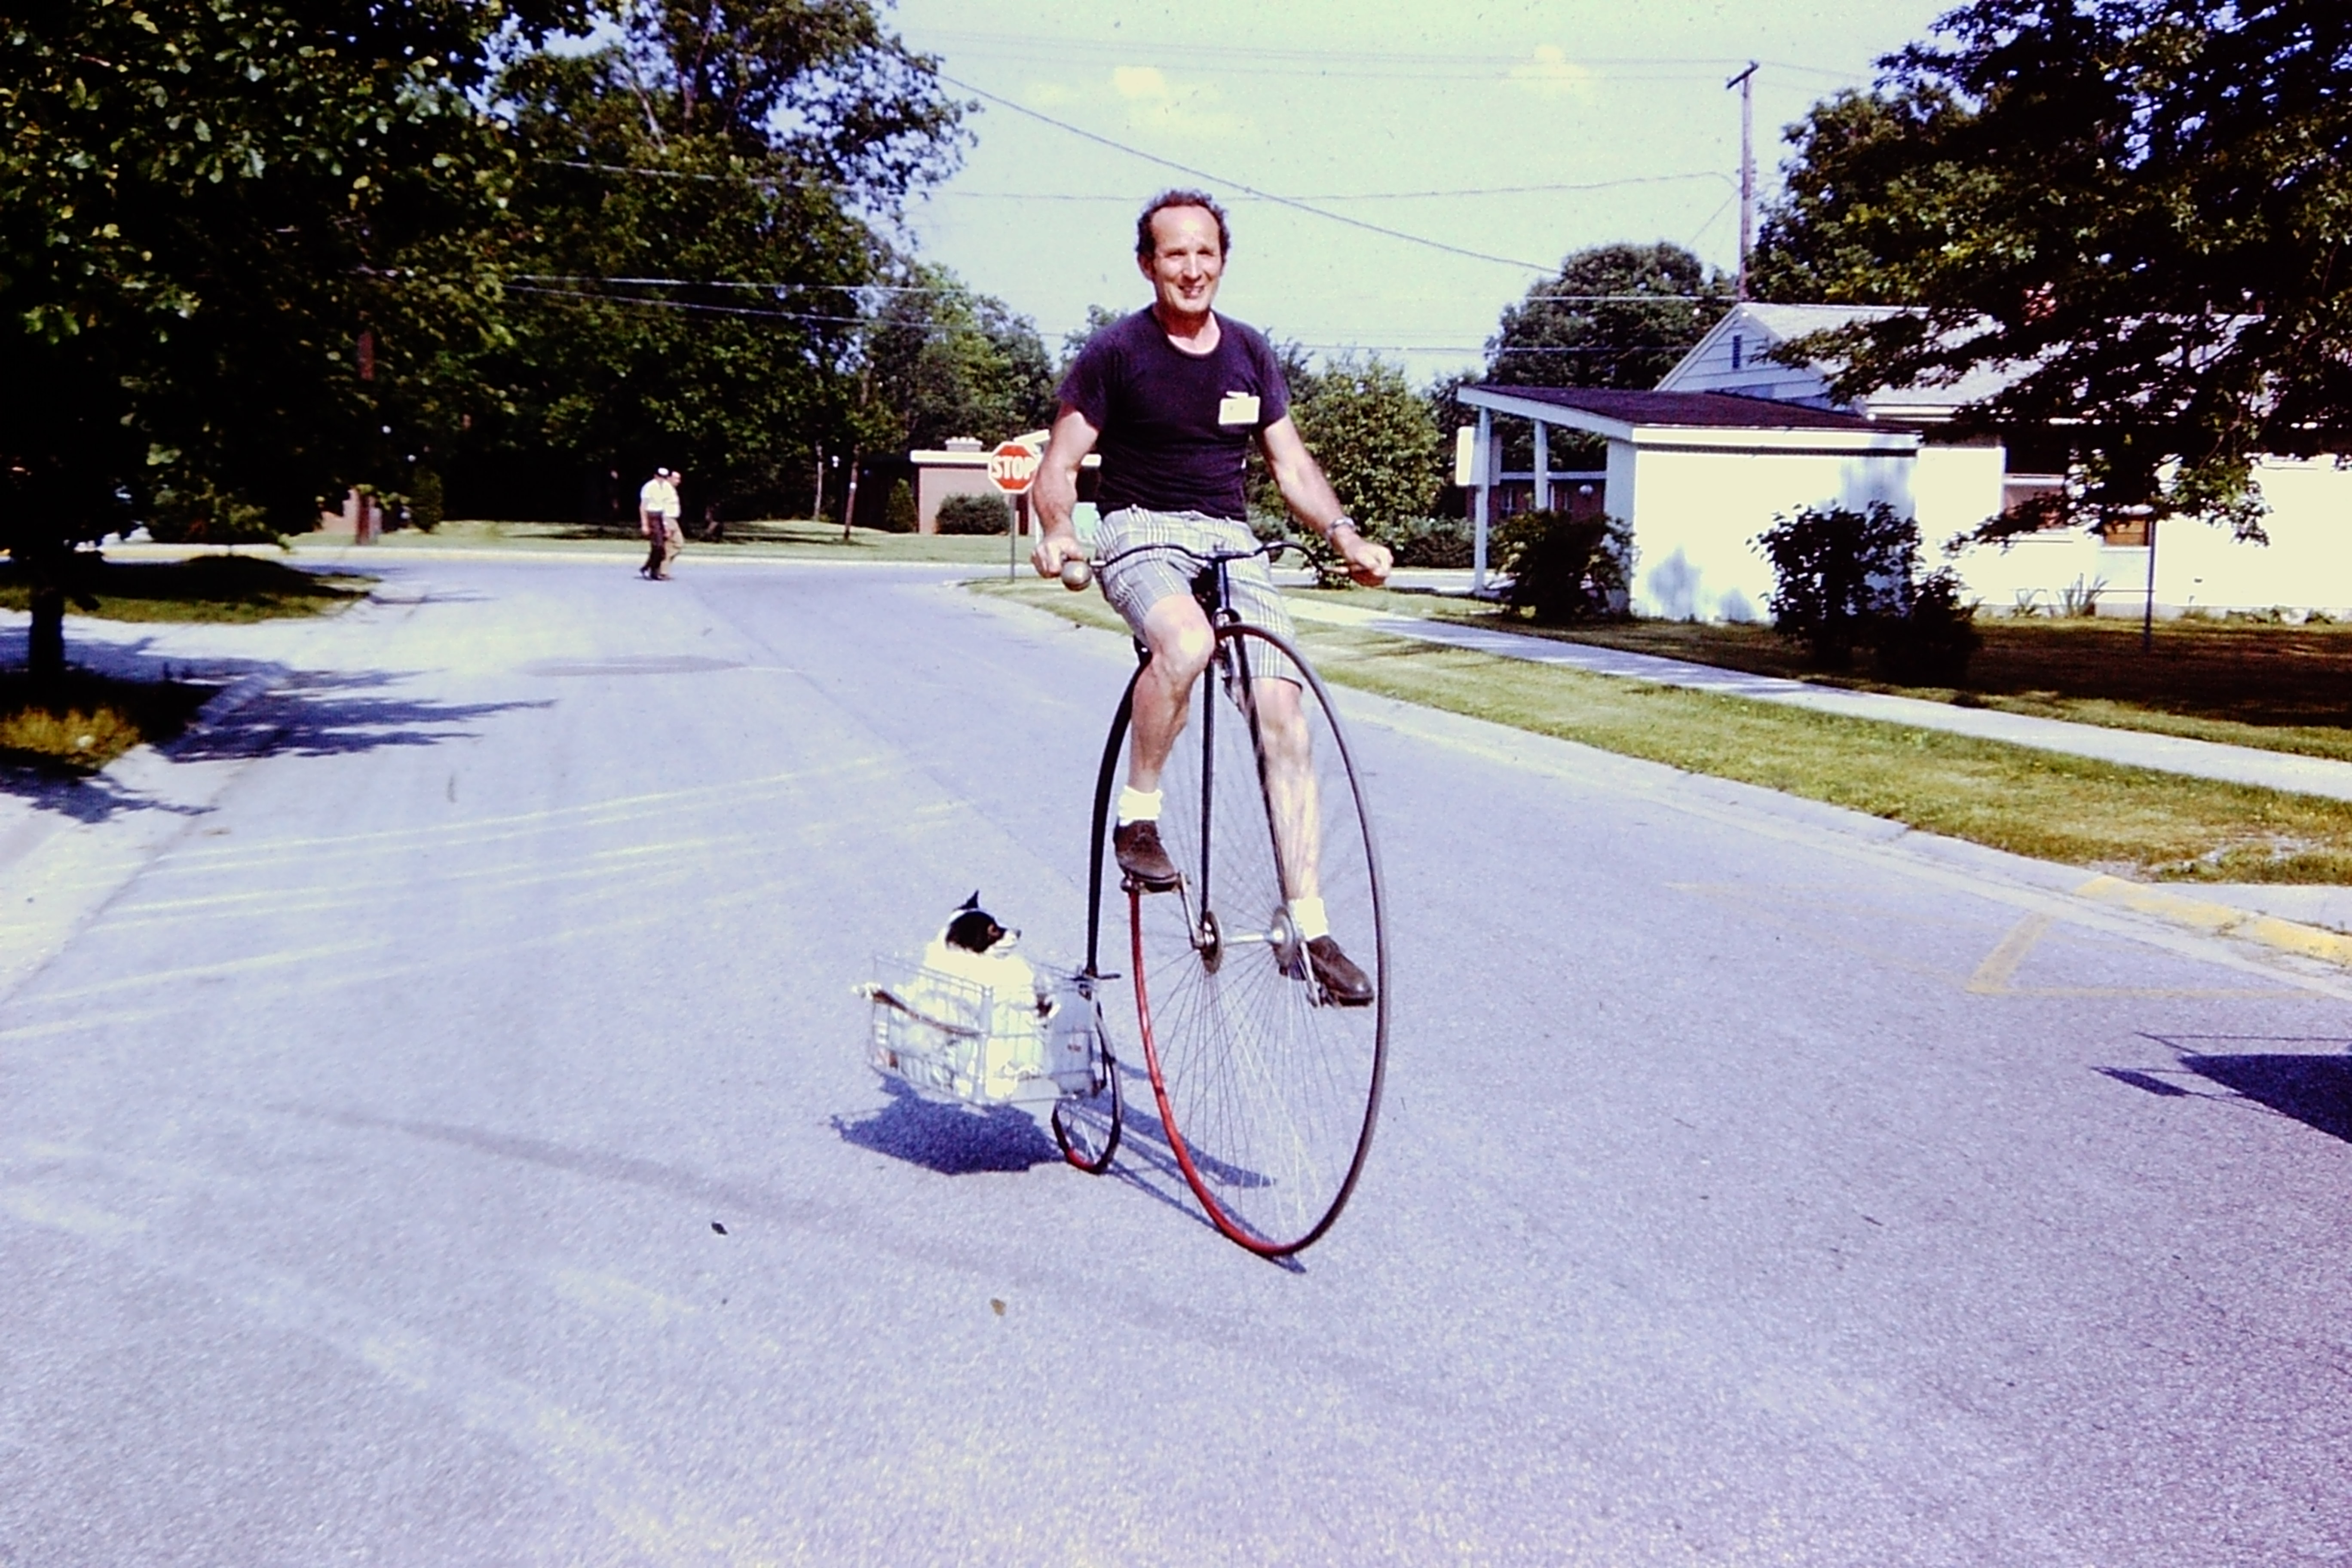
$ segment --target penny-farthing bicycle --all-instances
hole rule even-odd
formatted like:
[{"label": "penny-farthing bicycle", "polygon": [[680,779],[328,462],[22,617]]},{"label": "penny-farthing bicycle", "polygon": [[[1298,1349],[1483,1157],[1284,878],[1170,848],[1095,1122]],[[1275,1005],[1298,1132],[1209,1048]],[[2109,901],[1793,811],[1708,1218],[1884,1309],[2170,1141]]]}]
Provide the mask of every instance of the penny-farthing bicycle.
[{"label": "penny-farthing bicycle", "polygon": [[[1130,979],[1142,1052],[1168,1146],[1216,1228],[1246,1249],[1275,1258],[1297,1252],[1326,1233],[1348,1200],[1364,1165],[1381,1097],[1391,1002],[1381,874],[1360,780],[1328,690],[1290,640],[1242,621],[1230,595],[1230,564],[1294,547],[1278,541],[1257,551],[1203,554],[1171,544],[1146,544],[1110,559],[1152,550],[1185,554],[1201,566],[1193,587],[1214,628],[1214,651],[1162,776],[1161,840],[1182,875],[1174,890],[1149,892],[1106,866],[1106,851],[1132,709],[1134,680],[1119,703],[1102,752],[1092,816],[1087,979],[1099,982],[1106,870],[1124,893]],[[1106,1168],[1120,1137],[1119,1071],[1106,1047],[1102,1089],[1058,1104],[1052,1122],[1067,1159],[1090,1172]],[[1295,899],[1320,897],[1332,931],[1374,983],[1370,1003],[1343,1006],[1316,980],[1290,912]],[[1297,721],[1287,720],[1267,669],[1296,673]],[[1076,589],[1092,580],[1086,563],[1073,563],[1063,581]]]}]

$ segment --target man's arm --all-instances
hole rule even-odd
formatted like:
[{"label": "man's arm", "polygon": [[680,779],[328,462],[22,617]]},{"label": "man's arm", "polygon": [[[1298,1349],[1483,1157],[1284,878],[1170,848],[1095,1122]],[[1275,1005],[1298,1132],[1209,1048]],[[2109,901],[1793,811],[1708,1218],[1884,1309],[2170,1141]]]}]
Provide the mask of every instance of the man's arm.
[{"label": "man's arm", "polygon": [[1389,549],[1366,539],[1344,514],[1341,504],[1287,415],[1263,429],[1259,437],[1271,472],[1288,510],[1304,524],[1325,538],[1346,563],[1352,578],[1367,586],[1385,582],[1393,562]]},{"label": "man's arm", "polygon": [[1091,452],[1099,433],[1076,408],[1063,402],[1051,430],[1045,453],[1033,479],[1031,493],[1041,525],[1032,555],[1033,566],[1041,576],[1056,577],[1066,561],[1084,558],[1084,550],[1076,534],[1072,515],[1077,499],[1076,481],[1083,460]]}]

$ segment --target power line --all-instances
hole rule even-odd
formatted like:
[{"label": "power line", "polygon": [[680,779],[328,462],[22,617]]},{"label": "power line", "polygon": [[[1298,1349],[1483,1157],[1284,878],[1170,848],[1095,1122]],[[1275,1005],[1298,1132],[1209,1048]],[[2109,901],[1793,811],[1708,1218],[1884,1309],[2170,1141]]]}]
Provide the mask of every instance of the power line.
[{"label": "power line", "polygon": [[929,295],[953,295],[970,293],[968,289],[878,284],[844,284],[795,281],[688,279],[669,278],[571,275],[517,274],[513,277],[526,282],[583,282],[625,286],[757,289],[780,292],[790,289],[824,289],[838,291]]},{"label": "power line", "polygon": [[[1315,194],[1294,196],[1291,200],[1331,202],[1438,199],[1586,192],[1635,185],[1700,180],[1730,181],[1721,171],[1703,171],[1686,174],[1630,177],[1603,181],[1413,191]],[[1018,200],[1134,203],[1136,198],[1129,195],[971,191],[945,188],[927,194],[929,200],[943,197]]]},{"label": "power line", "polygon": [[[1063,36],[1026,36],[991,31],[942,29],[924,33],[925,38],[957,45],[962,53],[1008,54],[1030,60],[1041,54],[1088,55],[1132,64],[1144,56],[1204,59],[1233,74],[1391,78],[1491,77],[1496,69],[1554,64],[1536,54],[1433,53],[1415,51],[1259,48],[1248,47],[1075,39]],[[1556,64],[1580,70],[1664,72],[1660,77],[1615,76],[1612,79],[1705,79],[1746,63],[1748,57],[1589,57],[1570,59],[1564,53]],[[1784,61],[1763,61],[1775,71],[1846,81],[1864,79],[1857,72]]]},{"label": "power line", "polygon": [[1199,179],[1340,224],[1451,254],[1541,273],[1552,270],[1550,266],[1472,250],[1319,208],[1294,198],[1276,195],[1154,154],[1042,113],[941,72],[938,79],[953,87],[1081,138]]}]

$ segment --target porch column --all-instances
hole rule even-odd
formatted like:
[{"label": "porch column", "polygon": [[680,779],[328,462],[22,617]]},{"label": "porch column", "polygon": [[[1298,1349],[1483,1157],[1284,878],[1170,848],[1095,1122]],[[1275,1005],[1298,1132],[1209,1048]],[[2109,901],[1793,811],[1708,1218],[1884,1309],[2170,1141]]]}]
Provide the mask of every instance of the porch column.
[{"label": "porch column", "polygon": [[1476,446],[1478,470],[1475,475],[1473,595],[1482,594],[1486,586],[1488,555],[1493,432],[1491,410],[1481,406],[1478,412]]},{"label": "porch column", "polygon": [[1549,426],[1546,421],[1539,419],[1533,422],[1534,447],[1534,473],[1533,504],[1536,510],[1549,510],[1552,505],[1548,437]]}]

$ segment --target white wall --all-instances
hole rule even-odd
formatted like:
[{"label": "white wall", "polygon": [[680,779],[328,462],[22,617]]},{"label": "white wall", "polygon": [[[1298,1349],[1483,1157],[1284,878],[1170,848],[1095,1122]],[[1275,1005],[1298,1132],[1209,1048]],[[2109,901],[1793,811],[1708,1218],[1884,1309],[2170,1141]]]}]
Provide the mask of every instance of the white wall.
[{"label": "white wall", "polygon": [[1906,514],[1911,510],[1912,453],[1843,454],[1697,451],[1611,443],[1608,510],[1633,521],[1638,552],[1633,606],[1637,615],[1712,620],[1765,620],[1773,583],[1770,567],[1751,542],[1781,514],[1810,506],[1861,508],[1883,500]]},{"label": "white wall", "polygon": [[1922,446],[1913,477],[1914,514],[1920,529],[1923,564],[1932,567],[1943,563],[1942,547],[1957,535],[1972,531],[2002,510],[2006,452],[1998,441],[1979,444]]},{"label": "white wall", "polygon": [[[2159,616],[2191,607],[2214,610],[2321,609],[2340,616],[2352,610],[2352,473],[2325,458],[2312,460],[2263,459],[2254,476],[2271,510],[2264,521],[2269,545],[2238,542],[2227,529],[2182,517],[2158,525],[2156,601]],[[2147,602],[2146,549],[2110,549],[2084,530],[2068,529],[2018,541],[2005,552],[1994,547],[1972,547],[1957,563],[1970,594],[1992,611],[2011,611],[2021,595],[2037,591],[2041,605],[2058,604],[2068,586],[2104,584],[2098,605],[2103,614],[2137,615]]]}]

